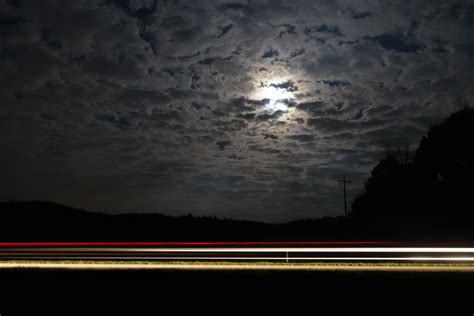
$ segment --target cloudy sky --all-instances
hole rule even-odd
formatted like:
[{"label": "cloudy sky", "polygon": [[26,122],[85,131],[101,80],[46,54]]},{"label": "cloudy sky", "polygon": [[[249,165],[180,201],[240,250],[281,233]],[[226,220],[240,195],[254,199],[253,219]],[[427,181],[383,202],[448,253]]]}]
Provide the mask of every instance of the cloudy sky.
[{"label": "cloudy sky", "polygon": [[64,0],[0,0],[0,122],[1,156],[0,200],[33,199],[49,200],[97,211],[155,211],[167,214],[192,214],[280,222],[296,219],[339,215],[343,213],[342,191],[337,181],[344,174],[352,180],[348,195],[354,198],[387,146],[416,145],[429,126],[465,104],[474,104],[474,1],[392,1],[374,0],[268,1]]}]

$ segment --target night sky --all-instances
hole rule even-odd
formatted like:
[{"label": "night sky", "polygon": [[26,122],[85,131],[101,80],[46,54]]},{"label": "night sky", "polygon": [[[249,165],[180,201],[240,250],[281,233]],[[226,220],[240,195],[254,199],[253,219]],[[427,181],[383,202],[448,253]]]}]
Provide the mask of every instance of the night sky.
[{"label": "night sky", "polygon": [[345,175],[350,179],[349,198],[355,197],[387,147],[411,145],[416,146],[427,129],[464,105],[474,102],[474,1],[297,1],[136,1],[118,0],[102,1],[0,0],[0,125],[1,155],[0,200],[48,200],[96,211],[116,212],[133,211],[154,211],[171,215],[191,214],[275,222],[344,214],[342,191],[336,180]]}]

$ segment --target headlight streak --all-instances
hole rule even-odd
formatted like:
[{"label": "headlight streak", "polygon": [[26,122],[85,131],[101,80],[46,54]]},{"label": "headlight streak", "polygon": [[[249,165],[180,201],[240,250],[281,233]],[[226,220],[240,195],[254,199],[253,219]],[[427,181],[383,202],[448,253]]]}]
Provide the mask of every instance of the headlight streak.
[{"label": "headlight streak", "polygon": [[292,248],[286,247],[285,248],[279,247],[198,247],[194,248],[188,247],[183,247],[135,248],[126,248],[122,247],[118,248],[105,248],[101,247],[95,248],[84,248],[22,248],[22,250],[36,251],[59,252],[63,251],[78,252],[90,251],[99,252],[197,252],[245,252],[256,253],[260,252],[271,253],[284,253],[288,252],[293,253],[326,253],[330,252],[345,253],[474,253],[474,248],[460,247],[453,248],[449,247],[296,247]]},{"label": "headlight streak", "polygon": [[433,261],[454,262],[459,261],[474,262],[474,248],[468,247],[288,247],[264,247],[260,246],[248,247],[225,247],[221,246],[209,247],[196,246],[176,247],[105,247],[0,247],[0,259],[13,260],[31,260],[44,259],[65,260],[69,259],[74,260],[163,260],[167,261],[174,260],[225,261],[239,260],[250,261],[282,261],[291,262],[314,261]]}]

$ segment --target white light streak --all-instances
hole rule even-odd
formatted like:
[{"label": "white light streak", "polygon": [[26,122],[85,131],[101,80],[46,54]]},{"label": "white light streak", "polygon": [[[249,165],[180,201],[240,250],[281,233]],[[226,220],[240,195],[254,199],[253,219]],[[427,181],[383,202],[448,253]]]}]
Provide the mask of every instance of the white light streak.
[{"label": "white light streak", "polygon": [[[192,248],[188,247],[184,248],[176,247],[161,247],[157,248],[40,248],[42,249],[35,248],[21,249],[14,251],[45,252],[133,252],[196,252],[194,253],[203,252],[246,252],[250,253],[259,252],[276,253],[287,252],[294,253],[298,252],[315,253],[327,253],[331,252],[344,253],[474,253],[474,248],[460,247],[371,247],[296,247],[292,248],[282,247],[196,247]],[[10,253],[13,250],[9,249]]]},{"label": "white light streak", "polygon": [[[61,248],[18,248],[0,249],[0,258],[14,258],[24,260],[32,260],[39,258],[53,259],[108,260],[166,260],[229,261],[235,260],[254,261],[289,261],[294,262],[311,261],[435,261],[454,262],[458,261],[469,262],[474,262],[474,248],[464,247],[150,247],[73,247],[69,248],[63,247]],[[383,254],[393,254],[385,256]]]}]

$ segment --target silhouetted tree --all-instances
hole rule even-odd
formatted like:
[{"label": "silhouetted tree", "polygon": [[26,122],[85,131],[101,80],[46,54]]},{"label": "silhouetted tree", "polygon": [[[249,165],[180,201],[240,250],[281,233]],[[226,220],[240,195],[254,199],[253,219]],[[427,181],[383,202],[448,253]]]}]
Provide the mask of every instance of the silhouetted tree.
[{"label": "silhouetted tree", "polygon": [[423,138],[415,156],[414,164],[421,187],[421,196],[429,207],[433,216],[437,217],[441,220],[456,220],[463,221],[472,219],[472,190],[474,178],[474,147],[472,143],[474,139],[474,109],[466,108],[451,115],[447,120],[438,125],[433,126]]},{"label": "silhouetted tree", "polygon": [[409,234],[419,231],[429,231],[438,234],[442,228],[446,233],[461,230],[468,231],[474,225],[471,202],[474,177],[474,146],[470,144],[474,138],[474,109],[465,108],[453,114],[441,124],[432,126],[422,140],[418,148],[414,154],[409,148],[401,148],[387,151],[386,157],[382,159],[372,171],[370,176],[366,183],[364,192],[353,200],[351,218],[360,225],[369,230],[389,230]]},{"label": "silhouetted tree", "polygon": [[389,157],[395,159],[400,165],[404,166],[408,166],[412,163],[413,163],[415,155],[415,151],[407,144],[403,145],[394,147],[388,147],[385,152],[385,157]]}]

